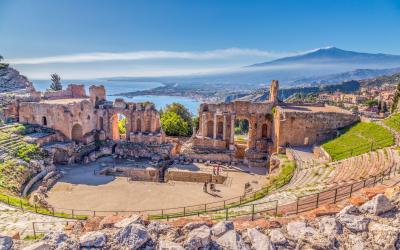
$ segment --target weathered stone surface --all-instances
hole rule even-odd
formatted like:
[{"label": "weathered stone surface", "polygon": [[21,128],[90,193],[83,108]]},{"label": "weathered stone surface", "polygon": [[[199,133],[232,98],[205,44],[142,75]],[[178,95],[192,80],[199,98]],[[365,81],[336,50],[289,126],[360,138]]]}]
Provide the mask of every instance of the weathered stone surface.
[{"label": "weathered stone surface", "polygon": [[304,221],[295,221],[297,222],[292,222],[288,223],[287,228],[288,235],[292,238],[296,240],[302,237],[306,237],[314,235],[316,232],[314,228],[310,227],[308,227]]},{"label": "weathered stone surface", "polygon": [[348,199],[349,203],[355,206],[359,206],[363,204],[368,201],[368,199],[362,196],[354,196],[356,197],[352,197]]},{"label": "weathered stone surface", "polygon": [[200,248],[205,247],[210,244],[211,238],[211,233],[210,228],[204,225],[191,231],[188,235],[187,239],[185,243],[185,249],[193,250],[196,249],[196,250]]},{"label": "weathered stone surface", "polygon": [[0,250],[7,250],[11,249],[13,245],[13,241],[11,237],[7,236],[4,236],[0,235]]},{"label": "weathered stone surface", "polygon": [[161,250],[184,250],[184,249],[180,244],[169,241],[165,241],[163,240],[161,241],[160,241],[158,249]]},{"label": "weathered stone surface", "polygon": [[222,235],[226,232],[230,230],[234,229],[234,227],[233,222],[229,221],[221,221],[214,225],[211,229],[212,235],[218,237]]},{"label": "weathered stone surface", "polygon": [[280,230],[276,229],[272,229],[270,232],[270,238],[272,243],[276,245],[283,245],[287,243],[287,240],[284,235]]},{"label": "weathered stone surface", "polygon": [[346,249],[359,250],[363,250],[368,248],[365,248],[364,240],[358,235],[349,235],[348,241],[347,241],[345,245],[346,245]]},{"label": "weathered stone surface", "polygon": [[337,218],[342,225],[351,231],[356,233],[359,232],[363,232],[367,230],[368,229],[368,225],[370,221],[371,220],[367,218],[362,216],[349,214],[344,214],[340,216],[337,216]]},{"label": "weathered stone surface", "polygon": [[251,244],[253,249],[258,250],[274,250],[275,248],[273,244],[271,242],[270,238],[267,236],[258,231],[258,230],[254,228],[252,229],[248,229],[247,231],[247,235],[250,240]]},{"label": "weathered stone surface", "polygon": [[378,186],[377,186],[369,188],[363,188],[361,191],[364,195],[368,197],[368,199],[372,199],[375,196],[379,194],[383,194],[385,191],[387,187],[385,186],[380,185]]},{"label": "weathered stone surface", "polygon": [[130,224],[125,227],[120,230],[119,230],[115,236],[115,240],[121,244],[129,247],[129,249],[134,250],[138,249],[139,248],[145,244],[150,238],[150,236],[148,232],[144,226],[140,224]]},{"label": "weathered stone surface", "polygon": [[242,237],[234,230],[230,230],[227,232],[219,238],[216,241],[217,244],[224,249],[237,250],[245,250],[249,249],[246,245],[242,239]]},{"label": "weathered stone surface", "polygon": [[122,216],[114,215],[104,217],[100,222],[99,227],[101,229],[106,228],[110,228],[114,226],[114,224],[119,222],[123,220],[124,218]]},{"label": "weathered stone surface", "polygon": [[319,223],[319,229],[321,234],[329,236],[335,236],[336,234],[340,234],[342,231],[342,226],[336,218],[332,217],[322,217]]},{"label": "weathered stone surface", "polygon": [[115,223],[114,226],[114,227],[119,228],[123,228],[129,225],[130,224],[142,224],[143,222],[142,217],[139,215],[135,214],[130,216],[129,217],[124,219],[120,221]]},{"label": "weathered stone surface", "polygon": [[393,209],[395,207],[394,206],[386,196],[382,194],[378,194],[372,199],[360,207],[360,211],[366,213],[374,214],[375,215],[379,215],[389,211]]},{"label": "weathered stone surface", "polygon": [[357,207],[353,205],[351,205],[344,207],[337,215],[337,216],[346,215],[358,215],[360,213],[358,208]]},{"label": "weathered stone surface", "polygon": [[152,234],[157,235],[167,233],[168,229],[169,229],[172,227],[168,224],[163,222],[157,221],[151,221],[149,225],[147,227],[148,232]]},{"label": "weathered stone surface", "polygon": [[98,232],[91,232],[87,233],[80,237],[80,239],[79,239],[81,247],[93,247],[97,248],[102,247],[106,244],[106,241],[107,239],[105,234],[101,232],[97,231]]},{"label": "weathered stone surface", "polygon": [[41,241],[37,242],[22,249],[25,250],[50,250],[52,249],[52,245],[45,241]]},{"label": "weathered stone surface", "polygon": [[195,222],[190,222],[186,224],[183,228],[184,230],[188,230],[189,231],[206,225],[206,227],[208,223],[205,221],[197,221]]},{"label": "weathered stone surface", "polygon": [[51,232],[45,236],[43,240],[50,243],[54,245],[58,245],[65,241],[69,239],[69,238],[65,233],[61,232]]},{"label": "weathered stone surface", "polygon": [[371,222],[368,228],[370,237],[374,243],[376,248],[385,249],[395,249],[395,245],[397,240],[399,239],[400,229],[398,228],[383,224],[374,222]]},{"label": "weathered stone surface", "polygon": [[396,203],[400,201],[400,186],[394,186],[396,187],[391,187],[386,189],[385,192],[385,196],[391,201]]}]

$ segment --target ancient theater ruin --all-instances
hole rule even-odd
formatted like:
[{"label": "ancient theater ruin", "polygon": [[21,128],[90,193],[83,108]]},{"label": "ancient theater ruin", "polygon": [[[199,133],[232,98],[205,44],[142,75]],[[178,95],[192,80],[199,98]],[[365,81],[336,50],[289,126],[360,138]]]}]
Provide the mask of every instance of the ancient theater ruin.
[{"label": "ancient theater ruin", "polygon": [[[160,115],[152,104],[126,102],[122,99],[116,99],[112,102],[106,100],[106,92],[103,86],[91,86],[87,96],[83,85],[70,84],[67,89],[59,91],[33,92],[29,99],[22,99],[9,106],[7,115],[22,123],[33,124],[53,129],[56,136],[42,140],[43,142],[58,141],[69,143],[69,147],[54,143],[48,147],[56,155],[55,162],[67,162],[92,161],[107,153],[118,155],[125,158],[133,158],[146,157],[156,159],[175,159],[175,162],[200,162],[232,164],[254,167],[267,167],[271,154],[282,151],[288,146],[300,146],[317,144],[336,135],[337,129],[347,126],[357,121],[357,116],[340,108],[316,104],[310,105],[300,105],[284,103],[278,100],[279,81],[273,80],[270,86],[269,98],[266,102],[235,101],[228,103],[202,103],[199,109],[199,128],[189,140],[167,137],[161,128]],[[248,124],[248,132],[247,141],[238,143],[235,139],[235,122],[239,120],[245,120]],[[123,135],[117,126],[123,117],[125,122],[125,130]],[[103,147],[100,153],[98,144]]]},{"label": "ancient theater ruin", "polygon": [[[159,113],[153,104],[127,102],[121,97],[109,102],[106,98],[106,89],[102,86],[90,86],[87,95],[84,85],[71,84],[65,90],[40,92],[31,91],[29,95],[18,97],[2,111],[5,119],[25,124],[25,129],[30,130],[26,138],[40,146],[41,150],[46,151],[45,167],[33,180],[43,178],[43,188],[36,188],[34,197],[46,204],[77,209],[90,209],[95,208],[100,210],[131,209],[153,209],[155,203],[160,202],[167,207],[177,207],[232,198],[261,188],[265,183],[265,178],[276,165],[276,153],[284,153],[286,148],[297,146],[312,146],[336,136],[339,128],[345,127],[357,121],[358,117],[350,112],[334,107],[317,104],[309,105],[291,104],[282,102],[278,99],[279,81],[272,81],[268,100],[264,102],[255,102],[238,100],[227,103],[202,103],[197,114],[200,122],[190,138],[175,137],[167,136],[163,131]],[[235,131],[238,121],[248,125],[247,135],[238,135]],[[63,176],[49,184],[44,176],[46,171],[59,173],[51,176]],[[99,193],[111,202],[98,204]],[[27,194],[34,181],[25,187],[23,194]],[[47,194],[40,194],[44,190],[48,190]],[[123,181],[118,177],[123,177],[128,179]],[[144,191],[147,198],[143,199]]]},{"label": "ancient theater ruin", "polygon": [[[228,103],[209,104],[205,103],[200,106],[199,115],[199,129],[189,145],[184,148],[182,154],[191,159],[202,161],[209,161],[242,163],[249,166],[258,167],[266,166],[270,155],[276,152],[282,152],[286,146],[303,146],[316,144],[335,136],[337,129],[347,126],[358,120],[357,116],[339,108],[316,104],[310,105],[301,105],[281,103],[278,100],[278,81],[272,81],[270,88],[270,96],[267,102],[236,101]],[[235,120],[246,120],[249,125],[248,139],[245,145],[235,142]]]}]

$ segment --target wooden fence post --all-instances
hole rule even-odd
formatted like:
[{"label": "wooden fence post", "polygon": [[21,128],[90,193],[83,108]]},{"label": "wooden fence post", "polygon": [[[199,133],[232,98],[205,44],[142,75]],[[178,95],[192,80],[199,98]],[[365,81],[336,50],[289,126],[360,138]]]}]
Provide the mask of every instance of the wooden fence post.
[{"label": "wooden fence post", "polygon": [[255,206],[256,205],[252,204],[252,221],[254,221],[254,214]]},{"label": "wooden fence post", "polygon": [[225,211],[225,220],[228,220],[229,216],[228,215],[228,208],[226,208]]},{"label": "wooden fence post", "polygon": [[32,222],[32,225],[34,237],[35,241],[37,237],[36,236],[35,223],[36,222]]},{"label": "wooden fence post", "polygon": [[337,196],[338,188],[336,188],[335,191],[334,200],[334,204],[335,204],[337,200]]},{"label": "wooden fence post", "polygon": [[352,195],[353,187],[354,183],[352,183],[350,189],[350,198]]},{"label": "wooden fence post", "polygon": [[275,218],[277,216],[278,212],[278,202],[280,201],[276,200],[275,207]]},{"label": "wooden fence post", "polygon": [[316,206],[317,209],[319,205],[319,197],[320,193],[317,193]]},{"label": "wooden fence post", "polygon": [[296,214],[298,214],[299,204],[299,197],[297,197],[296,208]]}]

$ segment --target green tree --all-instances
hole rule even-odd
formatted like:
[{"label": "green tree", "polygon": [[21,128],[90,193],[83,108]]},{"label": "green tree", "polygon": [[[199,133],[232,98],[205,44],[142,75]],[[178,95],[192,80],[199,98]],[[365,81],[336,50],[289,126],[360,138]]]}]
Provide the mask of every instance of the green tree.
[{"label": "green tree", "polygon": [[57,73],[53,73],[55,74],[51,74],[51,80],[52,82],[50,86],[50,89],[56,91],[62,90],[61,78],[60,77]]},{"label": "green tree", "polygon": [[168,112],[164,112],[161,118],[161,125],[166,134],[170,136],[187,136],[190,132],[190,127],[188,123],[181,117],[177,114],[174,112],[170,111]]},{"label": "green tree", "polygon": [[186,135],[184,136],[190,136],[192,133],[193,124],[192,115],[188,109],[183,105],[179,103],[174,103],[168,105],[162,110],[160,112],[161,117],[162,117],[167,113],[172,112],[174,113],[183,119],[186,123],[188,127],[187,130],[188,131]]},{"label": "green tree", "polygon": [[122,119],[118,121],[118,126],[119,134],[125,134],[126,132],[126,117],[122,118]]}]

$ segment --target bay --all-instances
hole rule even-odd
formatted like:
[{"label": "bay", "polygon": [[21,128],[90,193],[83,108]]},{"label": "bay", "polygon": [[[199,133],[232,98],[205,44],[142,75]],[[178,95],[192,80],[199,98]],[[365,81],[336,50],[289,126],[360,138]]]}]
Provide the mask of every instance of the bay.
[{"label": "bay", "polygon": [[[72,83],[77,84],[82,84],[85,86],[87,95],[91,85],[102,85],[106,88],[107,100],[112,101],[118,98],[123,98],[127,101],[134,102],[142,102],[149,101],[154,103],[157,109],[160,109],[171,103],[176,102],[180,103],[186,107],[193,115],[197,115],[200,102],[194,99],[185,97],[173,96],[154,96],[152,95],[138,96],[130,98],[121,96],[115,96],[115,94],[151,89],[157,87],[162,86],[162,83],[156,82],[142,82],[120,81],[112,81],[94,79],[92,80],[63,80],[63,88]],[[44,91],[50,86],[51,82],[50,80],[32,80],[33,84],[37,91]]]}]

